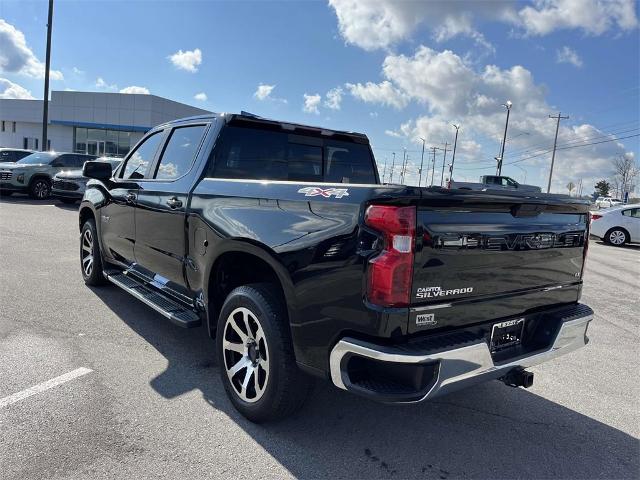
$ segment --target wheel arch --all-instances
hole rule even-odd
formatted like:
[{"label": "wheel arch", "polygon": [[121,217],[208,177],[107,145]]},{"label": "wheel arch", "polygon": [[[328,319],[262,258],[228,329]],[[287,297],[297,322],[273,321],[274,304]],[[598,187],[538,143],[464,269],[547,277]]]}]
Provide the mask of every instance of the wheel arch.
[{"label": "wheel arch", "polygon": [[211,336],[215,336],[216,325],[218,316],[225,299],[229,292],[239,286],[254,283],[270,283],[274,285],[287,307],[288,321],[290,327],[292,318],[295,314],[295,297],[291,279],[287,271],[270,252],[265,251],[265,249],[247,242],[234,242],[220,251],[211,264],[205,277],[207,282],[203,287],[206,296],[208,331]]}]

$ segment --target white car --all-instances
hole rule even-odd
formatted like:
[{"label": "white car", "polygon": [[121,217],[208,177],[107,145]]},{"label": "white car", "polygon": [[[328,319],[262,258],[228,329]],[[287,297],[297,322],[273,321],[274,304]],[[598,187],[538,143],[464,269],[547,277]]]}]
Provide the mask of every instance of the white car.
[{"label": "white car", "polygon": [[616,206],[622,205],[623,202],[621,200],[617,199],[607,196],[601,196],[596,199],[595,204],[598,208],[608,208]]},{"label": "white car", "polygon": [[617,246],[621,246],[627,243],[636,243],[640,242],[640,205],[626,205],[615,207],[592,214],[591,228],[590,234],[600,238],[607,243]]}]

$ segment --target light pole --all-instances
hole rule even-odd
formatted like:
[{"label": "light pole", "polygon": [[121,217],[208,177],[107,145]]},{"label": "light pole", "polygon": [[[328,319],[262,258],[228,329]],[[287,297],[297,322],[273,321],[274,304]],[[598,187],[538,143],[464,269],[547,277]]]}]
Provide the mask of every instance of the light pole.
[{"label": "light pole", "polygon": [[48,11],[47,38],[45,68],[44,90],[43,107],[42,143],[41,147],[41,151],[48,151],[47,142],[48,112],[49,82],[50,63],[51,55],[51,43],[53,8],[53,0],[49,0]]},{"label": "light pole", "polygon": [[390,174],[389,183],[393,183],[393,175],[395,164],[395,152],[393,152],[392,155],[392,164]]},{"label": "light pole", "polygon": [[452,161],[450,167],[450,173],[449,180],[452,181],[453,170],[455,159],[456,150],[457,144],[458,133],[460,126],[461,125],[457,125],[453,124],[452,125],[456,130],[455,138],[454,143],[453,154]]},{"label": "light pole", "polygon": [[403,163],[401,173],[401,184],[404,185],[405,176],[406,160],[406,147],[403,147]]},{"label": "light pole", "polygon": [[496,158],[498,161],[497,170],[497,176],[501,175],[502,165],[503,163],[505,146],[509,120],[510,112],[512,105],[512,101],[508,101],[504,104],[502,104],[507,110],[506,120],[502,144],[500,156]]},{"label": "light pole", "polygon": [[422,186],[421,185],[421,181],[423,166],[424,157],[425,145],[425,139],[421,137],[419,137],[422,142],[422,148],[421,161],[419,175],[419,180],[418,187]]},{"label": "light pole", "polygon": [[443,187],[444,179],[444,173],[446,161],[447,148],[449,144],[447,143],[449,142],[445,142],[444,145],[444,150],[443,161],[441,179],[441,185],[439,186]]}]

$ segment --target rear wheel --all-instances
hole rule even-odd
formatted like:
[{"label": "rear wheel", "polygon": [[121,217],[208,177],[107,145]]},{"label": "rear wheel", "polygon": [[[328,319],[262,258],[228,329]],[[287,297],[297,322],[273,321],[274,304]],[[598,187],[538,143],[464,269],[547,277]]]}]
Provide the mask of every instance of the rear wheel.
[{"label": "rear wheel", "polygon": [[50,195],[51,191],[51,184],[49,180],[44,178],[38,178],[33,180],[29,187],[29,195],[33,198],[39,200],[43,200],[47,199]]},{"label": "rear wheel", "polygon": [[221,310],[217,326],[217,349],[221,378],[226,391],[234,406],[243,416],[256,423],[278,419],[292,414],[302,406],[310,390],[311,379],[297,368],[289,331],[286,309],[274,288],[268,284],[253,284],[236,288],[228,296]]},{"label": "rear wheel", "polygon": [[627,232],[620,228],[616,227],[608,231],[605,236],[605,240],[606,242],[615,246],[621,246],[628,242],[628,236]]},{"label": "rear wheel", "polygon": [[80,243],[80,250],[81,270],[85,284],[92,286],[98,286],[106,283],[103,273],[102,259],[100,253],[95,224],[93,219],[89,219],[84,224],[81,232]]}]

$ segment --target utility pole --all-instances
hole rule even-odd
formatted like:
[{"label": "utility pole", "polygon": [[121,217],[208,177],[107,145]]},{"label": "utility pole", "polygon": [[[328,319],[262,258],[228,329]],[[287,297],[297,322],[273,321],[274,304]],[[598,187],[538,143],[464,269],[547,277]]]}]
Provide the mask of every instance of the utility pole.
[{"label": "utility pole", "polygon": [[551,184],[553,170],[555,158],[557,143],[558,134],[560,121],[562,119],[569,119],[569,116],[562,116],[560,111],[557,116],[548,115],[549,117],[557,120],[554,142],[552,157],[548,183],[547,193],[549,193]]},{"label": "utility pole", "polygon": [[47,35],[46,55],[45,76],[44,88],[43,107],[42,143],[41,151],[47,151],[47,136],[48,114],[49,79],[50,66],[51,46],[52,21],[53,13],[53,0],[49,0],[48,12]]},{"label": "utility pole", "polygon": [[453,125],[453,126],[456,130],[455,138],[454,142],[453,155],[452,161],[450,169],[450,180],[452,180],[453,169],[454,167],[455,158],[457,143],[458,133],[460,126],[460,125],[451,124]]},{"label": "utility pole", "polygon": [[449,144],[447,143],[449,142],[445,142],[444,145],[444,150],[443,161],[441,179],[441,185],[439,186],[443,187],[444,173],[446,161],[447,148]]},{"label": "utility pole", "polygon": [[401,184],[404,185],[405,176],[406,160],[407,155],[406,154],[406,148],[403,148],[403,163],[401,171]]},{"label": "utility pole", "polygon": [[432,161],[432,170],[431,181],[430,186],[433,186],[434,181],[435,169],[435,156],[436,150],[438,150],[440,149],[434,146],[431,148],[433,156]]},{"label": "utility pole", "polygon": [[507,113],[504,132],[500,156],[498,160],[497,171],[496,175],[499,176],[501,175],[502,166],[504,157],[504,152],[508,127],[510,112],[512,105],[512,101],[507,101],[503,106],[507,109]]},{"label": "utility pole", "polygon": [[383,171],[382,180],[383,185],[386,175],[387,162],[388,158],[386,158],[385,161]]},{"label": "utility pole", "polygon": [[392,155],[393,156],[392,163],[392,167],[391,167],[389,183],[393,183],[393,175],[395,164],[395,152],[393,152]]},{"label": "utility pole", "polygon": [[421,180],[423,168],[424,155],[425,147],[425,139],[421,137],[420,138],[422,141],[422,146],[421,161],[419,173],[419,180],[418,187],[422,186],[421,185]]}]

